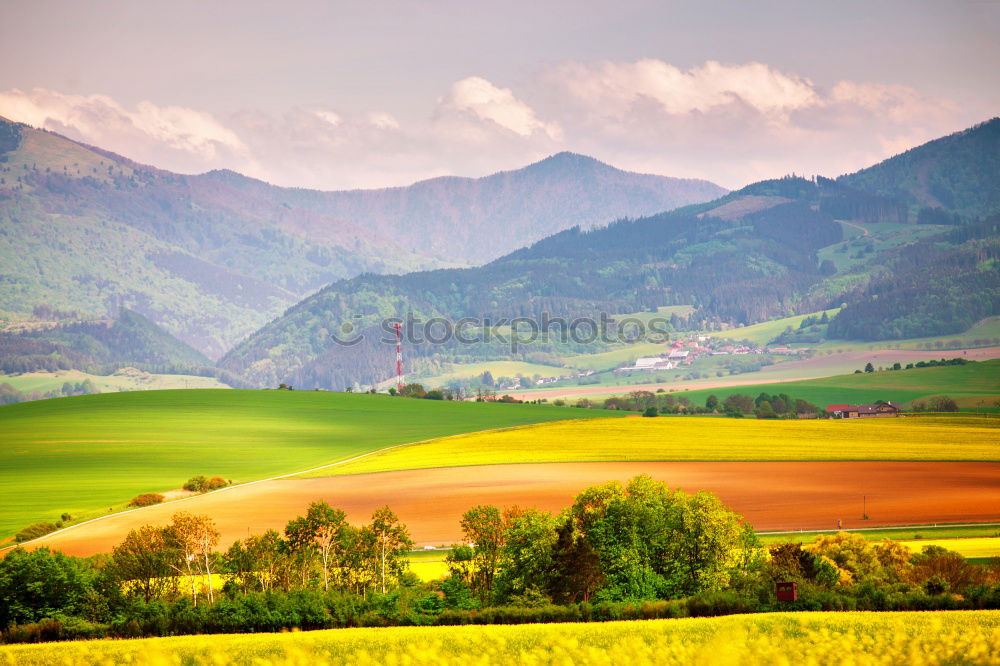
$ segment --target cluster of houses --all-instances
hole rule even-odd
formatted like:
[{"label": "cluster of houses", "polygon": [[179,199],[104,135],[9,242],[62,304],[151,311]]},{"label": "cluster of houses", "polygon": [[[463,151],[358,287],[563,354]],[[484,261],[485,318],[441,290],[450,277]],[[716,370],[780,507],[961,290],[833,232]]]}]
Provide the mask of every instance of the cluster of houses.
[{"label": "cluster of houses", "polygon": [[831,404],[826,406],[826,413],[835,418],[843,418],[847,419],[856,418],[887,417],[897,417],[902,408],[897,404],[889,401],[866,405]]}]

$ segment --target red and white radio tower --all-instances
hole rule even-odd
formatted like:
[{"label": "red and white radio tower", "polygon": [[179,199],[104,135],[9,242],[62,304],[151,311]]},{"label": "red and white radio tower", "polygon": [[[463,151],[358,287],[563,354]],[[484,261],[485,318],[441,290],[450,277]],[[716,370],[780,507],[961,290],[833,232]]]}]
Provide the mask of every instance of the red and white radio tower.
[{"label": "red and white radio tower", "polygon": [[401,323],[395,323],[394,327],[395,327],[397,343],[396,346],[396,361],[397,383],[397,391],[401,392],[403,389],[403,368],[401,344]]}]

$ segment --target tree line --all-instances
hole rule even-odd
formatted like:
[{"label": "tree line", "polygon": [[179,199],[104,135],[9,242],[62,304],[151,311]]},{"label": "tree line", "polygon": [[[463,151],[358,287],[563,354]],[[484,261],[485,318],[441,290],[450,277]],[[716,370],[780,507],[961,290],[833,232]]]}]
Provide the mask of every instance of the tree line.
[{"label": "tree line", "polygon": [[[210,518],[179,511],[165,527],[145,526],[133,531],[108,554],[79,559],[44,549],[15,549],[0,561],[0,637],[5,643],[110,636],[122,637],[336,627],[641,619],[780,610],[870,610],[1000,608],[1000,562],[980,567],[936,545],[914,554],[896,541],[870,542],[858,534],[833,533],[808,544],[780,543],[764,546],[748,524],[710,493],[688,494],[642,475],[624,484],[611,482],[584,489],[570,506],[555,514],[533,509],[479,505],[462,514],[463,543],[451,546],[444,578],[423,583],[407,569],[407,555],[413,544],[406,528],[387,506],[375,511],[366,525],[350,525],[344,512],[318,500],[284,527],[236,541],[224,551],[218,550],[220,534]],[[777,582],[796,582],[800,599],[793,603],[778,603],[774,589]]]}]

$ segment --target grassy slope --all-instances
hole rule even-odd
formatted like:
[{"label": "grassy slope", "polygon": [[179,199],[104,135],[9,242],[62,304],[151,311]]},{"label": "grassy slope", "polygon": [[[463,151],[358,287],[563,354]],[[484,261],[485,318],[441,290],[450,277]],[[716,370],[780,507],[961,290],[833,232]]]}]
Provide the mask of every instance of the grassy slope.
[{"label": "grassy slope", "polygon": [[869,403],[879,399],[903,403],[932,395],[947,394],[975,406],[981,399],[989,407],[1000,395],[1000,359],[963,365],[844,375],[802,381],[687,391],[682,394],[696,404],[703,404],[708,395],[714,394],[721,400],[735,393],[756,396],[761,392],[774,393],[785,393],[795,398],[801,398],[820,406],[832,403]]},{"label": "grassy slope", "polygon": [[74,515],[112,506],[143,492],[171,490],[196,474],[219,475],[242,482],[301,470],[390,445],[478,430],[570,418],[608,416],[603,413],[544,406],[423,401],[376,396],[318,392],[195,390],[122,393],[56,399],[0,407],[0,530],[0,536],[8,536],[28,523],[56,520],[63,511]]},{"label": "grassy slope", "polygon": [[779,460],[788,461],[835,460],[1000,461],[1000,420],[957,417],[936,417],[900,419],[759,421],[754,419],[679,417],[648,419],[642,418],[569,421],[448,437],[381,452],[338,467],[309,473],[303,476],[322,476],[470,465],[596,461],[709,461]]},{"label": "grassy slope", "polygon": [[[762,346],[780,334],[790,325],[795,330],[805,318],[812,316],[822,316],[822,311],[815,313],[793,316],[769,321],[744,327],[706,333],[709,337],[724,338],[731,338],[739,340],[749,340]],[[830,319],[839,312],[839,308],[825,311]]]},{"label": "grassy slope", "polygon": [[107,375],[95,375],[76,370],[65,370],[52,373],[40,372],[11,375],[0,374],[0,384],[7,383],[22,392],[40,391],[44,392],[61,388],[65,382],[75,383],[90,380],[103,392],[175,389],[180,388],[230,388],[215,378],[186,375],[154,374],[139,372],[134,374],[126,373]]}]

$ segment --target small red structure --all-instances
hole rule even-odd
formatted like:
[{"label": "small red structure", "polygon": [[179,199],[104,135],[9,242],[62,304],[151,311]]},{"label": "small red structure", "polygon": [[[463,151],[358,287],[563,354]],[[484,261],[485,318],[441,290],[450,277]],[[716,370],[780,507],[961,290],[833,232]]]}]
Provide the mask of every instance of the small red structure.
[{"label": "small red structure", "polygon": [[797,583],[793,582],[780,582],[776,584],[776,596],[778,601],[783,602],[790,602],[797,601]]}]

